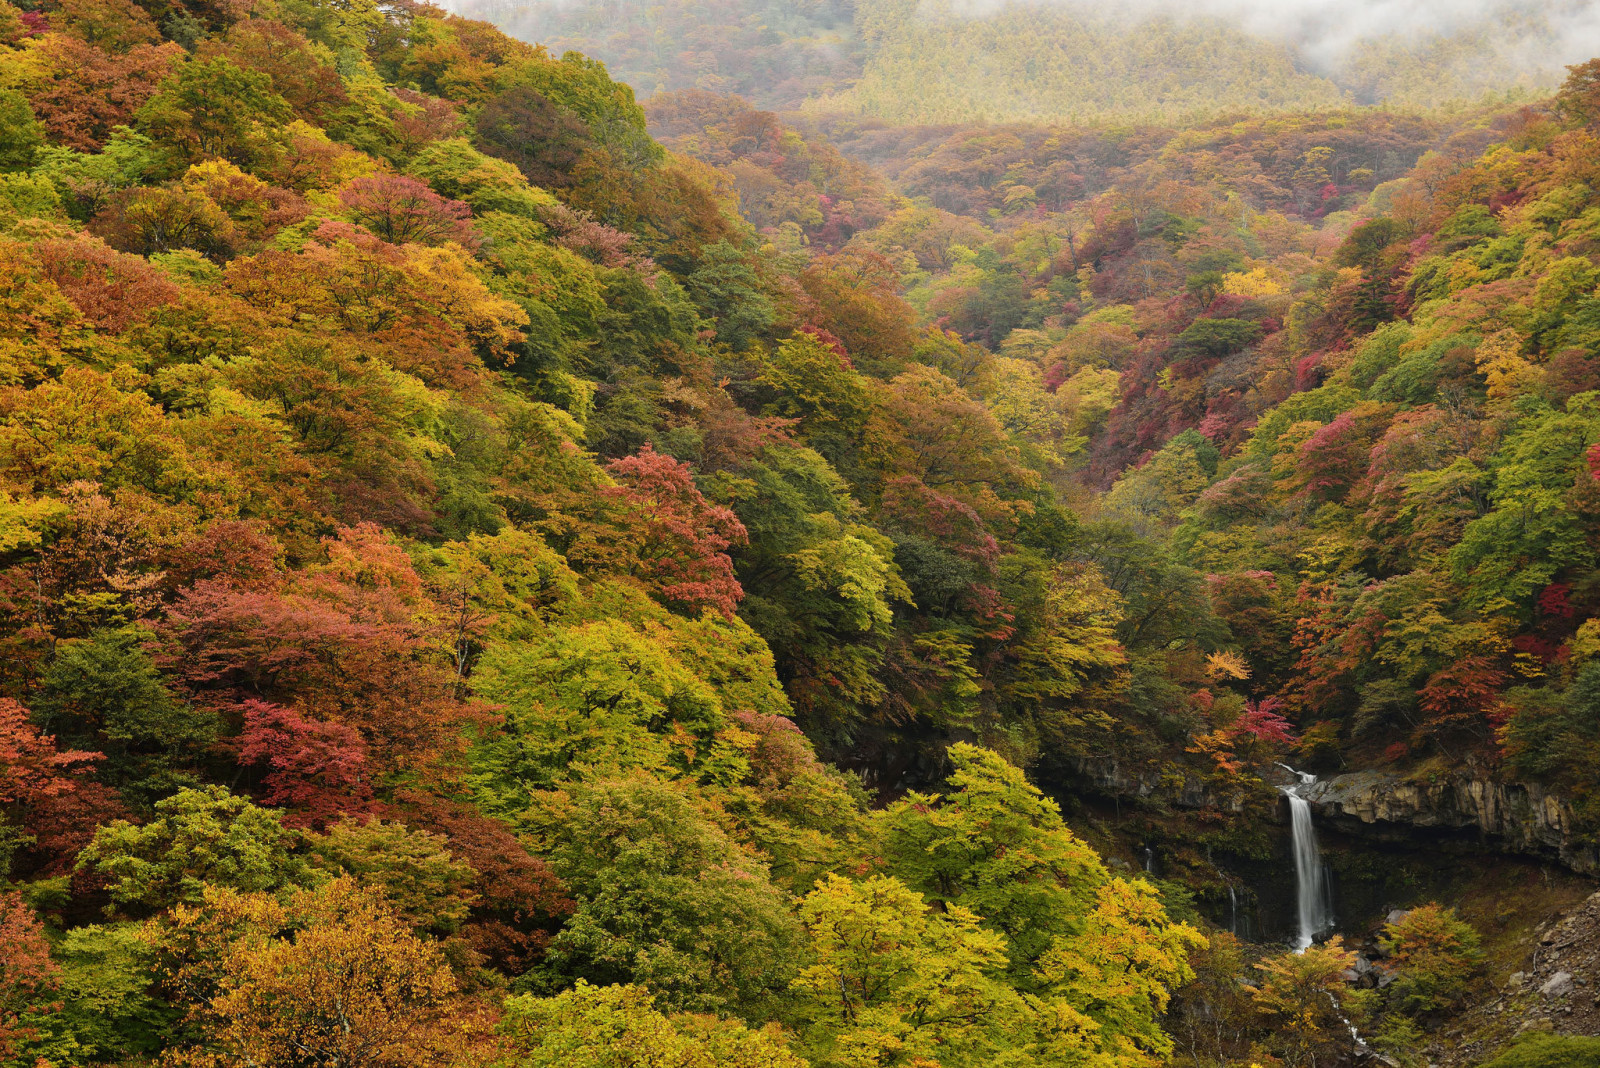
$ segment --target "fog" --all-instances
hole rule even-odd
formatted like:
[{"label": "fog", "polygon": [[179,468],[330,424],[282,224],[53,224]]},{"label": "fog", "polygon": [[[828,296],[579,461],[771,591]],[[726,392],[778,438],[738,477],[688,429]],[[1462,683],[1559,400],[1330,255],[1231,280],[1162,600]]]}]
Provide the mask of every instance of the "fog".
[{"label": "fog", "polygon": [[[1093,19],[1212,18],[1223,20],[1249,33],[1293,46],[1309,65],[1334,74],[1362,41],[1387,38],[1420,45],[1465,33],[1485,35],[1503,65],[1530,73],[1555,71],[1559,64],[1580,62],[1600,54],[1600,0],[921,0],[923,14],[978,18],[1012,6],[1035,6]],[[642,13],[658,0],[441,0],[447,8],[494,19],[533,39],[557,28],[561,15],[585,8],[592,17],[606,11]],[[772,0],[753,0],[747,6],[758,9]]]},{"label": "fog", "polygon": [[931,0],[956,15],[978,17],[1012,4],[1062,8],[1077,14],[1104,16],[1115,13],[1127,17],[1211,17],[1228,21],[1252,33],[1294,44],[1311,60],[1334,67],[1361,41],[1384,37],[1423,40],[1476,31],[1519,38],[1526,48],[1535,39],[1546,54],[1529,58],[1549,63],[1579,61],[1600,53],[1600,0],[1284,0],[1118,0],[1113,4],[1083,0]]}]

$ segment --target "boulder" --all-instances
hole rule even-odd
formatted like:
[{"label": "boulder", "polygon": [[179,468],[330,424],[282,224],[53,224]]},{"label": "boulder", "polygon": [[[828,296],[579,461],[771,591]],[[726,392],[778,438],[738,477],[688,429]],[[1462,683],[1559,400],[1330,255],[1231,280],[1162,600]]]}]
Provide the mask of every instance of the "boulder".
[{"label": "boulder", "polygon": [[1540,988],[1541,994],[1548,997],[1559,997],[1571,994],[1574,988],[1574,977],[1567,971],[1558,971],[1549,978]]}]

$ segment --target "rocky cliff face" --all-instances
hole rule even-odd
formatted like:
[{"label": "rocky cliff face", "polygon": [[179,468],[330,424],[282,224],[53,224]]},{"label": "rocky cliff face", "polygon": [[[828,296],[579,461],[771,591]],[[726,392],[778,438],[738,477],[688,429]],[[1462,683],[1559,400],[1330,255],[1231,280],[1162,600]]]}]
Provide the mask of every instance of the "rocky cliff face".
[{"label": "rocky cliff face", "polygon": [[1071,763],[1073,788],[1109,797],[1135,798],[1181,809],[1220,809],[1231,812],[1240,812],[1246,803],[1243,790],[1225,796],[1218,794],[1197,776],[1186,776],[1179,781],[1151,771],[1135,772],[1123,767],[1113,760],[1083,758]]},{"label": "rocky cliff face", "polygon": [[1535,786],[1500,783],[1465,772],[1420,782],[1381,772],[1360,772],[1330,777],[1307,788],[1302,795],[1311,803],[1316,817],[1351,835],[1411,839],[1418,830],[1429,830],[1438,840],[1555,860],[1578,872],[1600,872],[1600,852],[1591,838],[1580,831],[1570,803]]}]

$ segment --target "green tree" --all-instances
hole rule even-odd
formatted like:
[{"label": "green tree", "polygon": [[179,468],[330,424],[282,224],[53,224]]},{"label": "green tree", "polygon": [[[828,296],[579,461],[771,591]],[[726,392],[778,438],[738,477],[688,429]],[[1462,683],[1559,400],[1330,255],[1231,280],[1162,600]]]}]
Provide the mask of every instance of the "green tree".
[{"label": "green tree", "polygon": [[525,804],[527,789],[636,769],[730,781],[744,774],[742,758],[723,736],[726,714],[715,692],[686,667],[663,644],[617,618],[552,630],[541,643],[495,645],[483,656],[473,683],[478,694],[505,707],[503,724],[480,739],[473,752],[473,763],[486,803],[513,813]]},{"label": "green tree", "polygon": [[810,333],[802,333],[781,342],[773,352],[760,363],[759,383],[772,391],[772,398],[765,408],[769,414],[798,420],[797,430],[804,441],[828,459],[836,467],[848,472],[873,403],[868,381],[856,371],[845,356]]},{"label": "green tree", "polygon": [[678,1011],[735,1011],[765,1015],[795,972],[796,925],[787,898],[770,883],[765,866],[738,846],[680,791],[666,784],[643,777],[571,787],[566,805],[552,797],[529,817],[536,824],[545,856],[580,904],[551,946],[536,976],[546,982],[575,976],[598,984],[631,983],[646,987],[664,1005]]},{"label": "green tree", "polygon": [[991,751],[960,742],[947,751],[955,767],[943,796],[913,793],[891,807],[885,815],[885,855],[890,871],[914,890],[941,904],[959,905],[982,917],[984,925],[1002,933],[1008,942],[1012,980],[1024,989],[1037,989],[1034,968],[1057,939],[1078,934],[1095,905],[1097,891],[1111,878],[1096,852],[1065,825],[1057,805],[1026,780],[1024,774]]},{"label": "green tree", "polygon": [[775,319],[773,304],[763,291],[759,277],[749,263],[748,255],[724,240],[702,250],[699,264],[686,280],[686,289],[697,305],[716,321],[718,337],[738,352],[746,351],[756,339],[771,328]]},{"label": "green tree", "polygon": [[219,156],[248,169],[265,158],[274,149],[273,134],[294,118],[290,105],[274,91],[270,75],[251,69],[243,69],[221,58],[186,62],[141,109],[137,117],[142,131],[159,141],[165,142],[179,158],[170,165],[175,169],[178,162],[196,162]]},{"label": "green tree", "polygon": [[447,934],[457,930],[468,913],[472,899],[471,888],[478,875],[471,866],[452,856],[445,837],[426,831],[410,829],[401,823],[376,820],[364,823],[349,820],[332,825],[324,834],[312,836],[307,857],[313,866],[337,875],[342,873],[382,892],[391,910],[416,928]]},{"label": "green tree", "polygon": [[311,879],[310,869],[296,851],[300,835],[283,827],[279,810],[261,808],[217,785],[185,790],[154,805],[154,818],[142,826],[119,820],[100,827],[77,861],[80,870],[98,872],[110,880],[110,895],[116,904],[132,911],[153,912],[180,903],[198,903],[207,884],[249,892],[272,890],[289,885],[306,885]]},{"label": "green tree", "polygon": [[738,578],[747,592],[738,612],[770,645],[780,675],[807,728],[818,738],[844,732],[881,699],[885,690],[879,674],[884,649],[892,636],[893,609],[910,601],[910,594],[894,562],[894,543],[868,523],[843,480],[816,451],[802,448],[769,448],[720,483],[717,494],[734,508],[747,532],[748,546],[735,557]]},{"label": "green tree", "polygon": [[60,990],[62,1009],[57,1019],[58,1028],[71,1035],[83,1056],[102,1061],[159,1053],[166,1045],[181,1016],[182,1008],[160,997],[155,987],[155,950],[143,936],[141,924],[116,924],[78,927],[64,934],[55,952],[61,965]]},{"label": "green tree", "polygon": [[179,788],[195,785],[194,766],[218,733],[215,716],[174,699],[142,645],[148,633],[136,628],[97,631],[85,641],[65,646],[43,675],[41,692],[34,702],[34,712],[43,727],[74,746],[107,754],[100,775],[130,800],[146,806]]},{"label": "green tree", "polygon": [[0,172],[25,171],[32,166],[36,152],[45,142],[43,130],[36,119],[25,95],[13,89],[0,90]]},{"label": "green tree", "polygon": [[1573,484],[1584,468],[1584,452],[1600,440],[1600,394],[1586,393],[1569,399],[1565,411],[1534,405],[1526,418],[1520,419],[1491,462],[1490,512],[1468,524],[1448,557],[1454,576],[1468,587],[1467,604],[1487,614],[1509,614],[1524,620],[1532,615],[1534,597],[1566,568],[1592,567],[1596,557],[1572,497]]}]

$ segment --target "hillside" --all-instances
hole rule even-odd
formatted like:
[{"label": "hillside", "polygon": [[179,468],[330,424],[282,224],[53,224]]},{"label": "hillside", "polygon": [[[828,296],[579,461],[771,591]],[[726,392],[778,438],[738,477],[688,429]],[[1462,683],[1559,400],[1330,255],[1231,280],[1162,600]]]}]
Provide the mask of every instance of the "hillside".
[{"label": "hillside", "polygon": [[[0,1067],[333,1068],[1157,1068],[1179,1057],[1206,1068],[1493,1057],[1511,1040],[1501,1009],[1570,1032],[1544,995],[1501,996],[1513,965],[1550,983],[1554,957],[1525,962],[1527,931],[1592,894],[1592,873],[1397,824],[1371,840],[1322,824],[1343,915],[1311,921],[1294,863],[1313,816],[1281,765],[1400,783],[1472,776],[1549,797],[1574,843],[1593,842],[1600,813],[1600,59],[1574,69],[1552,97],[1420,115],[1348,106],[1207,122],[915,126],[774,112],[697,87],[637,99],[604,65],[423,4],[283,0],[250,8],[156,0],[0,2]],[[838,11],[815,7],[778,34],[817,33]],[[781,77],[813,85],[805,51]]]},{"label": "hillside", "polygon": [[1314,3],[1297,5],[1143,4],[1112,8],[1062,0],[977,4],[962,0],[823,0],[779,5],[751,0],[645,3],[610,0],[463,0],[458,10],[494,22],[517,37],[595,55],[641,95],[695,89],[740,95],[765,108],[865,117],[900,124],[999,122],[1058,123],[1202,123],[1228,116],[1381,104],[1414,111],[1505,99],[1532,100],[1553,90],[1564,75],[1562,64],[1586,60],[1585,43],[1599,30],[1592,7],[1577,0],[1422,6]]},{"label": "hillside", "polygon": [[518,0],[472,0],[455,6],[460,12],[491,21],[515,37],[543,43],[554,55],[574,49],[603,60],[617,80],[633,87],[642,100],[656,92],[695,89],[742,96],[766,107],[796,109],[807,99],[845,89],[860,76],[864,46],[856,28],[853,0],[676,0],[648,4],[607,0],[549,3]]}]

